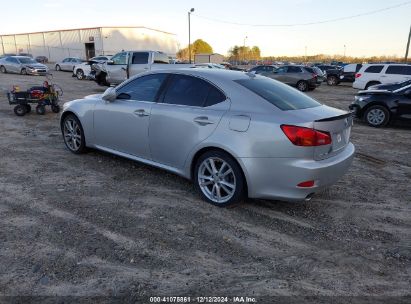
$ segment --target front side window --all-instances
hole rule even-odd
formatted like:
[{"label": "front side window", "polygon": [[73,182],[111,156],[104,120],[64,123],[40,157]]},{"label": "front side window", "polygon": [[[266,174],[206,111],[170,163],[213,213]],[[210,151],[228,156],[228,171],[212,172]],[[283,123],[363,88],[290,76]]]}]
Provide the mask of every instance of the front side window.
[{"label": "front side window", "polygon": [[390,74],[405,75],[411,75],[411,66],[407,65],[392,65],[388,67],[386,71],[386,74]]},{"label": "front side window", "polygon": [[287,71],[287,67],[282,67],[278,68],[275,72],[280,73],[286,73]]},{"label": "front side window", "polygon": [[155,102],[158,93],[160,88],[167,76],[167,74],[153,74],[137,78],[133,80],[121,87],[116,91],[118,100],[120,99]]},{"label": "front side window", "polygon": [[133,64],[148,64],[149,53],[145,52],[135,52],[134,54],[133,52],[132,63]]},{"label": "front side window", "polygon": [[123,65],[127,63],[127,54],[126,52],[122,52],[120,53],[119,53],[114,56],[113,56],[111,60],[112,60],[114,65]]},{"label": "front side window", "polygon": [[372,65],[374,66],[370,66],[363,72],[368,73],[380,73],[382,71],[383,67],[382,65]]},{"label": "front side window", "polygon": [[67,58],[62,61],[64,63],[71,61],[70,60],[70,58]]},{"label": "front side window", "polygon": [[169,85],[163,101],[164,103],[199,107],[210,106],[223,101],[227,98],[216,88],[207,82],[201,79],[195,77],[184,75],[174,75]]},{"label": "front side window", "polygon": [[269,78],[256,78],[252,79],[245,79],[235,80],[235,82],[241,85],[267,101],[282,110],[293,110],[309,108],[320,106],[321,104],[316,101],[305,94],[297,90],[292,88],[285,84],[275,81]]}]

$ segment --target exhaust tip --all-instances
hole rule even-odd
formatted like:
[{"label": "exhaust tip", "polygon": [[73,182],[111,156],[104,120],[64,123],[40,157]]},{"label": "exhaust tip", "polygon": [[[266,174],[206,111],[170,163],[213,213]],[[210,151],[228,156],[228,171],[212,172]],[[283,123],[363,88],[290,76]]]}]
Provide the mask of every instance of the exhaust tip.
[{"label": "exhaust tip", "polygon": [[310,201],[314,195],[314,193],[311,193],[307,195],[305,199],[306,202]]}]

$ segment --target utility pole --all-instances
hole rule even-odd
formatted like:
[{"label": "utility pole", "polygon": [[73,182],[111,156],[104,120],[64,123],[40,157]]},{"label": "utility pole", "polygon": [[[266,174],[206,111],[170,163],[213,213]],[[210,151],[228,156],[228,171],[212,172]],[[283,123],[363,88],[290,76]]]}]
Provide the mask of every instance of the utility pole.
[{"label": "utility pole", "polygon": [[407,63],[409,50],[410,43],[411,37],[411,25],[410,28],[408,39],[406,50],[405,57],[405,63]]},{"label": "utility pole", "polygon": [[189,12],[188,13],[188,21],[189,37],[189,47],[188,45],[189,53],[189,61],[190,65],[192,63],[191,58],[191,25],[190,16],[193,11],[194,13],[194,8],[191,8]]}]

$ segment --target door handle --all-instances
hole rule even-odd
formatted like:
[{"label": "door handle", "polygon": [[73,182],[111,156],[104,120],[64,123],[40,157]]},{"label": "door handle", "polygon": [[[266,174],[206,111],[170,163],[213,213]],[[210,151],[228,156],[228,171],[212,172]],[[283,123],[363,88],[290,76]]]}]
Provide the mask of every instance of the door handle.
[{"label": "door handle", "polygon": [[135,109],[134,114],[140,117],[145,117],[151,115],[148,113],[143,109],[139,109],[137,110],[136,111]]},{"label": "door handle", "polygon": [[203,116],[199,117],[195,117],[193,121],[198,124],[202,126],[209,125],[209,124],[213,124],[215,123],[207,118],[209,117]]}]

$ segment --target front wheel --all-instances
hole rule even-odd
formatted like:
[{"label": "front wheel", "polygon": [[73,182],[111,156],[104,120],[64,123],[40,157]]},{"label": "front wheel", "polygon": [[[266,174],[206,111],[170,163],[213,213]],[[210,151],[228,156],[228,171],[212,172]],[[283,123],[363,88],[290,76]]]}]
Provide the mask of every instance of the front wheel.
[{"label": "front wheel", "polygon": [[222,207],[235,204],[241,201],[244,195],[244,191],[245,183],[241,168],[235,160],[229,155],[221,151],[209,151],[200,156],[195,166],[194,173],[194,184],[204,200],[214,205]]},{"label": "front wheel", "polygon": [[14,107],[14,113],[18,116],[23,116],[27,113],[27,109],[26,109],[25,105],[23,105],[19,104]]},{"label": "front wheel", "polygon": [[76,76],[78,80],[83,80],[84,78],[84,74],[83,70],[79,69],[76,71]]},{"label": "front wheel", "polygon": [[390,119],[390,114],[387,108],[383,107],[385,106],[375,105],[377,106],[372,106],[368,108],[364,114],[364,119],[370,126],[375,127],[382,127],[387,125]]},{"label": "front wheel", "polygon": [[303,92],[306,92],[308,89],[308,84],[307,82],[302,80],[303,81],[299,81],[297,84],[297,89]]},{"label": "front wheel", "polygon": [[21,75],[27,75],[27,71],[24,67],[22,70],[21,68]]},{"label": "front wheel", "polygon": [[0,72],[5,74],[6,72],[7,74],[7,71],[5,67],[4,66],[0,66]]},{"label": "front wheel", "polygon": [[86,149],[84,133],[82,126],[80,122],[76,116],[72,114],[69,114],[63,119],[62,124],[62,131],[65,144],[68,149],[72,152],[76,154],[84,153]]},{"label": "front wheel", "polygon": [[55,68],[56,71],[61,71],[61,67],[58,65],[56,65]]}]

